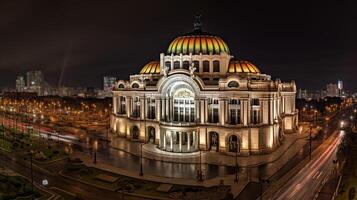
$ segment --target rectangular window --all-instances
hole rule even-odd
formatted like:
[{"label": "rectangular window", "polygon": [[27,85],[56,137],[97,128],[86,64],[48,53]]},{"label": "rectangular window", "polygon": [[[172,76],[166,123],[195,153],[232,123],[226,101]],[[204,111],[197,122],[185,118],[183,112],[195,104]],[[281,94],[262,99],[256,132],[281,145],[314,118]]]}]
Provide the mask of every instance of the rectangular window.
[{"label": "rectangular window", "polygon": [[180,110],[179,119],[180,117],[179,121],[182,122],[184,121],[184,112],[183,107],[180,107]]},{"label": "rectangular window", "polygon": [[203,61],[203,72],[209,72],[209,61]]},{"label": "rectangular window", "polygon": [[241,111],[239,108],[237,111],[237,124],[241,124]]},{"label": "rectangular window", "polygon": [[256,99],[252,99],[252,105],[255,106],[259,106],[260,102],[259,103],[259,99],[255,98]]},{"label": "rectangular window", "polygon": [[191,109],[190,118],[190,122],[194,122],[195,120],[195,112],[194,108],[189,108]]},{"label": "rectangular window", "polygon": [[230,120],[232,125],[236,124],[236,110],[234,109],[232,109],[230,110],[231,114],[231,119]]},{"label": "rectangular window", "polygon": [[213,123],[218,123],[219,119],[218,114],[219,110],[218,112],[218,108],[214,108],[213,111]]},{"label": "rectangular window", "polygon": [[178,107],[174,107],[174,121],[178,121],[178,117],[179,113],[178,112]]},{"label": "rectangular window", "polygon": [[196,69],[196,70],[194,71],[199,72],[199,61],[193,61],[193,64]]},{"label": "rectangular window", "polygon": [[213,72],[220,72],[220,66],[219,61],[213,61]]},{"label": "rectangular window", "polygon": [[185,109],[185,122],[189,122],[189,109],[187,106]]}]

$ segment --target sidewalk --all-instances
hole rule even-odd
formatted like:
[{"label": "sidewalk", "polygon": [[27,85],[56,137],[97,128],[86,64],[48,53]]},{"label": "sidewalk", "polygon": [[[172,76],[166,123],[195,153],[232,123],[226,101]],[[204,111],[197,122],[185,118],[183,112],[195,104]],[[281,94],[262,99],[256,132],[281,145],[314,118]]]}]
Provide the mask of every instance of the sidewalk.
[{"label": "sidewalk", "polygon": [[[308,126],[303,126],[301,133],[286,134],[282,145],[272,152],[272,153],[260,155],[238,156],[238,162],[241,167],[252,167],[267,163],[270,163],[275,161],[282,157],[285,154],[292,156],[296,154],[300,149],[307,141],[303,140],[305,142],[296,142],[299,140],[308,137]],[[144,144],[143,147],[143,157],[147,159],[174,163],[197,164],[200,162],[199,152],[187,153],[175,153],[163,151],[159,149],[153,144]],[[202,151],[201,156],[202,156],[201,160],[203,164],[208,164],[224,166],[235,166],[235,156],[227,155],[218,152],[214,152]],[[138,156],[140,155],[140,143],[135,142],[131,142],[124,138],[118,137],[113,137],[110,144],[111,148],[122,151]]]}]

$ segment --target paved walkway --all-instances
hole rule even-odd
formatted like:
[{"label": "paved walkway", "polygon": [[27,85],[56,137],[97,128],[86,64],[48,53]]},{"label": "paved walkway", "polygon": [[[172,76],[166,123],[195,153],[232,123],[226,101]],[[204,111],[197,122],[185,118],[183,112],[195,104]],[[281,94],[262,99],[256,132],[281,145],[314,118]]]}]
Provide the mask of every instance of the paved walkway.
[{"label": "paved walkway", "polygon": [[244,188],[249,181],[247,176],[243,173],[239,173],[239,179],[238,183],[234,182],[235,175],[229,175],[222,177],[217,177],[200,182],[195,179],[170,178],[166,177],[155,176],[148,174],[144,174],[144,176],[139,176],[139,173],[137,171],[133,171],[127,170],[120,168],[114,166],[109,163],[107,163],[99,157],[97,159],[97,163],[93,164],[93,159],[87,154],[80,152],[75,152],[73,157],[79,158],[83,161],[85,165],[89,167],[93,167],[121,175],[139,179],[156,182],[172,184],[181,185],[201,186],[205,187],[209,187],[216,186],[222,183],[225,185],[231,186],[231,190],[235,198]]}]

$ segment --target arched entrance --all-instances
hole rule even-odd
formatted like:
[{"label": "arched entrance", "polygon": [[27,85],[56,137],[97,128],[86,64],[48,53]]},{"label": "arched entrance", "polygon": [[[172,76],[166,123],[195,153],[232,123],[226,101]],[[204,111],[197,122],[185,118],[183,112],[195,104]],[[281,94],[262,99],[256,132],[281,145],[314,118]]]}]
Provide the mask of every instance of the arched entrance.
[{"label": "arched entrance", "polygon": [[147,130],[147,143],[155,144],[155,128],[151,126],[149,126]]},{"label": "arched entrance", "polygon": [[228,140],[228,151],[231,152],[240,152],[240,142],[238,136],[234,135],[231,135]]},{"label": "arched entrance", "polygon": [[218,152],[219,150],[219,136],[217,132],[211,131],[213,132],[209,132],[209,150],[216,151]]},{"label": "arched entrance", "polygon": [[131,136],[132,134],[132,140],[139,140],[139,138],[140,132],[138,127],[136,126],[135,125],[132,129]]}]

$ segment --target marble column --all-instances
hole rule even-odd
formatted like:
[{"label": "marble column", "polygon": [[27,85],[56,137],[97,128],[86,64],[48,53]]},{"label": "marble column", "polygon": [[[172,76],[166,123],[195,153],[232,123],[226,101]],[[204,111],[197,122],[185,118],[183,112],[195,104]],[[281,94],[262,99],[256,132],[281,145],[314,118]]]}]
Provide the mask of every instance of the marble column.
[{"label": "marble column", "polygon": [[113,97],[113,113],[116,114],[121,111],[118,109],[117,99],[121,97],[119,96],[120,97],[114,96]]},{"label": "marble column", "polygon": [[170,104],[169,117],[170,115],[169,120],[170,122],[173,121],[173,107],[174,107],[173,103],[173,99],[174,98],[170,97],[170,101],[169,102]]},{"label": "marble column", "polygon": [[224,125],[225,121],[225,110],[224,103],[225,99],[220,98],[219,101],[219,113],[218,111],[219,117],[219,123],[222,125]]},{"label": "marble column", "polygon": [[140,99],[140,117],[143,121],[145,118],[145,110],[147,106],[145,105],[146,103],[146,101],[144,97],[140,97],[139,101]]},{"label": "marble column", "polygon": [[168,122],[169,120],[169,98],[166,98],[165,101],[166,102],[165,105],[166,106],[165,113],[165,121]]},{"label": "marble column", "polygon": [[127,96],[126,99],[126,111],[127,117],[130,117],[131,116],[131,112],[132,102],[131,104],[132,97]]},{"label": "marble column", "polygon": [[163,130],[161,131],[163,135],[163,145],[162,145],[165,150],[166,150],[166,130]]},{"label": "marble column", "polygon": [[161,120],[161,100],[162,99],[158,98],[156,100],[156,114],[155,112],[156,116],[156,120],[159,121]]},{"label": "marble column", "polygon": [[198,123],[200,122],[200,115],[199,108],[200,108],[199,104],[199,100],[197,99],[195,99],[195,115],[194,115],[195,117],[195,121],[193,122]]},{"label": "marble column", "polygon": [[225,117],[224,115],[225,119],[225,123],[229,123],[229,116],[230,118],[229,113],[229,108],[228,99],[226,99],[224,103],[225,107],[224,106],[225,112]]},{"label": "marble column", "polygon": [[179,132],[179,151],[182,152],[182,132]]},{"label": "marble column", "polygon": [[205,102],[202,98],[200,101],[200,114],[201,118],[200,116],[201,120],[201,124],[204,124],[205,122]]},{"label": "marble column", "polygon": [[173,137],[175,133],[172,131],[170,131],[171,136],[170,141],[170,146],[172,152],[173,150]]},{"label": "marble column", "polygon": [[187,150],[190,151],[190,147],[191,137],[190,139],[191,132],[187,132]]}]

